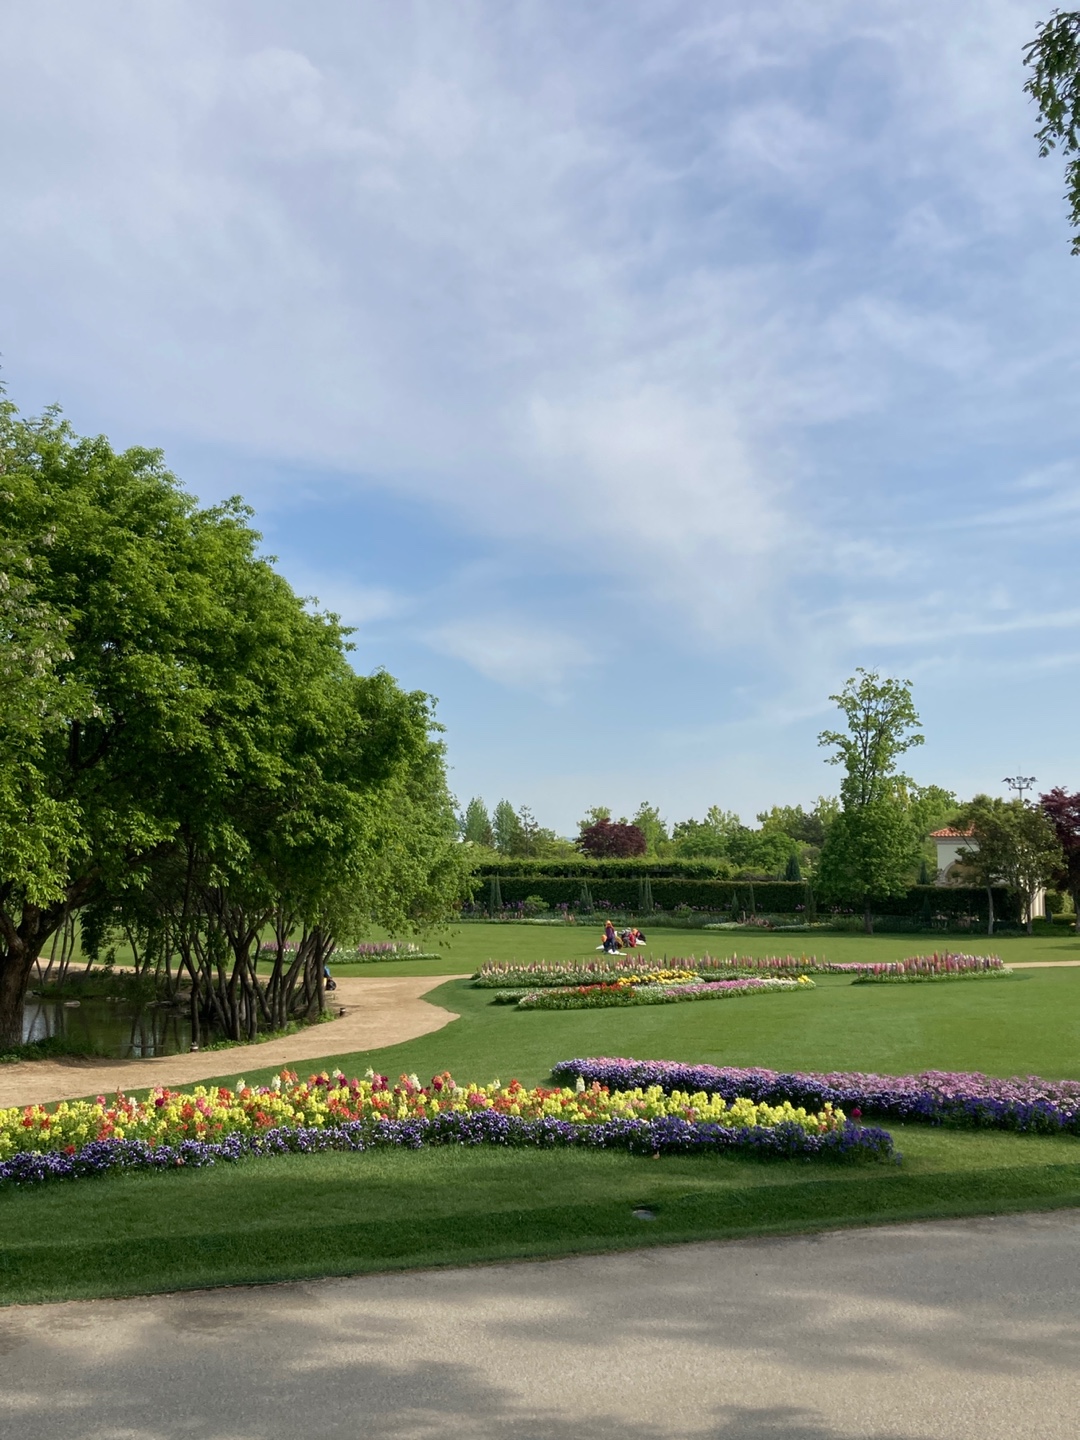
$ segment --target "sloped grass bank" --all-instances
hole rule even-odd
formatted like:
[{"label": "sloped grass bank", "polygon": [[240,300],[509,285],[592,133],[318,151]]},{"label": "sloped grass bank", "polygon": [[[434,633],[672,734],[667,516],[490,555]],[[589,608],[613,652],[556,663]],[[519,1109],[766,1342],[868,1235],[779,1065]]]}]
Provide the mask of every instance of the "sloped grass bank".
[{"label": "sloped grass bank", "polygon": [[[1080,1149],[1076,1140],[936,1131],[898,1125],[894,1131],[905,1165],[851,1167],[675,1157],[655,1161],[614,1153],[451,1150],[284,1157],[203,1171],[110,1176],[88,1184],[62,1184],[0,1194],[0,1302],[27,1303],[616,1250],[655,1244],[813,1231],[841,1226],[1080,1205]],[[654,1220],[637,1219],[635,1210],[650,1210]]]}]

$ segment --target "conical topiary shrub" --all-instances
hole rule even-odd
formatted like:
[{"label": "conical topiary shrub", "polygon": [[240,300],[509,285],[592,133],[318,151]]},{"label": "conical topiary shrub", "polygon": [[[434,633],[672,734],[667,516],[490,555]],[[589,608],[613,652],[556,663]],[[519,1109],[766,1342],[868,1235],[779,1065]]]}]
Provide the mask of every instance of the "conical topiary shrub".
[{"label": "conical topiary shrub", "polygon": [[488,907],[489,915],[494,916],[501,912],[503,904],[500,880],[498,876],[491,876],[489,882],[489,888]]}]

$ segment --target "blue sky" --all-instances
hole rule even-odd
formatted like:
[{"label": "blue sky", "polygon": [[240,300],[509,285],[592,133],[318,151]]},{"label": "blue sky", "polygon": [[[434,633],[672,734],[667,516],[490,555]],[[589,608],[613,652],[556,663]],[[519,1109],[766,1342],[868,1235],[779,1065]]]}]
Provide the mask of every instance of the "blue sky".
[{"label": "blue sky", "polygon": [[676,0],[515,3],[256,0],[54,4],[7,8],[0,25],[0,130],[7,138],[0,220],[0,347],[9,394],[27,412],[58,399],[78,429],[164,447],[172,466],[204,501],[242,492],[289,579],[358,626],[356,662],[438,695],[456,794],[529,803],[542,821],[566,833],[593,803],[628,810],[647,797],[674,820],[718,804],[744,814],[836,789],[815,737],[832,716],[827,698],[859,664],[912,678],[928,741],[912,758],[915,777],[971,794],[1017,771],[1079,788],[1080,612],[1074,557],[1080,521],[1080,260],[1071,257],[1060,162],[1038,160],[1019,52],[1050,7],[1001,0],[883,3]]}]

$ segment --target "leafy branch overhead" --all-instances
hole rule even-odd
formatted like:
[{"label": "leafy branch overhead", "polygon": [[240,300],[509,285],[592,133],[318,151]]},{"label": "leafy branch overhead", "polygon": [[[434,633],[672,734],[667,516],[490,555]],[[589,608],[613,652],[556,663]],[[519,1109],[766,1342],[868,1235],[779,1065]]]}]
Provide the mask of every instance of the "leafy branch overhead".
[{"label": "leafy branch overhead", "polygon": [[1072,254],[1080,254],[1080,11],[1064,12],[1054,10],[1050,19],[1037,26],[1036,39],[1025,48],[1023,60],[1032,73],[1024,87],[1038,107],[1040,126],[1035,135],[1042,158],[1058,148],[1067,159],[1065,168],[1066,188],[1065,198],[1069,208],[1071,224],[1076,228],[1072,244]]}]

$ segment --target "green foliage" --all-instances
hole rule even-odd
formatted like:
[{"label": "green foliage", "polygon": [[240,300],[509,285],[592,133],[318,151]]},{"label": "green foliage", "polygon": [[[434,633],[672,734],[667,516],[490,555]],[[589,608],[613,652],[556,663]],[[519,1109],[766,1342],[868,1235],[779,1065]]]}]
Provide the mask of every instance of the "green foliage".
[{"label": "green foliage", "polygon": [[831,696],[847,720],[847,732],[823,731],[818,744],[834,747],[828,763],[844,765],[845,773],[841,786],[841,812],[829,828],[817,876],[817,888],[823,897],[862,902],[866,931],[873,930],[871,899],[901,894],[907,887],[917,859],[919,841],[904,795],[913,785],[896,768],[899,756],[923,742],[909,684],[859,668],[840,693]]},{"label": "green foliage", "polygon": [[959,802],[955,793],[936,785],[909,785],[904,795],[913,828],[920,838],[924,838],[933,831],[952,824],[956,819],[959,809]]},{"label": "green foliage", "polygon": [[676,854],[681,858],[714,857],[720,858],[727,856],[730,839],[744,829],[738,815],[715,806],[710,806],[703,821],[691,819],[676,823],[672,832]]},{"label": "green foliage", "polygon": [[741,826],[728,840],[727,858],[740,870],[767,876],[782,877],[791,859],[797,859],[796,843],[788,836],[779,832],[754,831]]},{"label": "green foliage", "polygon": [[595,806],[590,808],[579,822],[578,827],[579,832],[603,820],[609,820],[613,817],[610,808],[605,806]]},{"label": "green foliage", "polygon": [[508,800],[502,799],[497,804],[492,816],[492,825],[495,849],[502,855],[523,855],[523,843],[524,839],[521,822],[517,813]]},{"label": "green foliage", "polygon": [[[965,828],[970,828],[976,845],[960,850],[960,859],[986,887],[1002,882],[1023,898],[1029,933],[1032,927],[1032,908],[1035,892],[1054,878],[1064,864],[1062,850],[1052,823],[1042,809],[1018,799],[1006,800],[979,794],[961,811],[961,820]],[[992,932],[993,916],[991,911],[989,925]]]},{"label": "green foliage", "polygon": [[858,667],[841,692],[830,696],[847,720],[847,731],[823,731],[819,736],[819,745],[834,747],[835,753],[827,758],[829,764],[843,764],[846,773],[841,785],[841,803],[845,810],[895,797],[897,784],[906,780],[897,773],[896,762],[900,755],[924,742],[911,694],[911,682],[879,677],[879,673]]},{"label": "green foliage", "polygon": [[464,841],[490,848],[494,847],[494,832],[492,823],[481,797],[473,797],[466,808],[461,824],[461,834]]},{"label": "green foliage", "polygon": [[643,800],[632,818],[632,823],[642,831],[646,840],[646,856],[656,856],[666,851],[670,839],[666,822],[662,818],[657,807]]},{"label": "green foliage", "polygon": [[[27,422],[7,406],[0,414],[4,494],[0,543],[20,623],[4,627],[0,661],[39,712],[30,729],[14,711],[0,746],[0,803],[17,794],[27,821],[12,834],[0,814],[0,1040],[17,1033],[28,972],[41,946],[72,911],[85,910],[87,936],[103,945],[116,928],[138,937],[150,962],[177,950],[194,991],[193,1010],[218,1019],[231,1035],[281,1025],[295,1002],[305,1013],[321,1007],[321,953],[372,919],[391,927],[429,925],[446,915],[462,891],[464,864],[428,696],[402,692],[386,674],[358,677],[345,661],[346,637],[335,616],[312,613],[257,551],[259,538],[239,500],[201,511],[152,450],[113,451],[105,439],[79,439],[55,413]],[[303,965],[280,966],[269,983],[256,977],[254,959],[261,934],[271,920],[281,939],[300,926],[306,948]],[[47,873],[34,859],[49,828],[64,831],[50,843]],[[25,670],[27,636],[36,626],[34,673]]]},{"label": "green foliage", "polygon": [[822,898],[860,903],[869,916],[873,900],[903,894],[907,889],[913,861],[913,835],[907,816],[896,802],[887,798],[842,811],[832,828],[821,858],[816,887]]},{"label": "green foliage", "polygon": [[1072,254],[1080,254],[1080,12],[1062,12],[1055,10],[1050,19],[1037,25],[1036,38],[1024,50],[1024,63],[1032,72],[1023,89],[1037,104],[1040,127],[1036,132],[1040,156],[1045,157],[1058,147],[1067,158],[1065,170],[1067,188],[1065,198],[1069,207],[1070,223],[1077,228],[1072,241]]},{"label": "green foliage", "polygon": [[801,805],[791,806],[773,806],[769,811],[759,813],[757,817],[763,833],[785,835],[798,843],[819,848],[824,843],[826,828],[825,813],[820,809],[825,797],[814,811],[806,812]]}]

